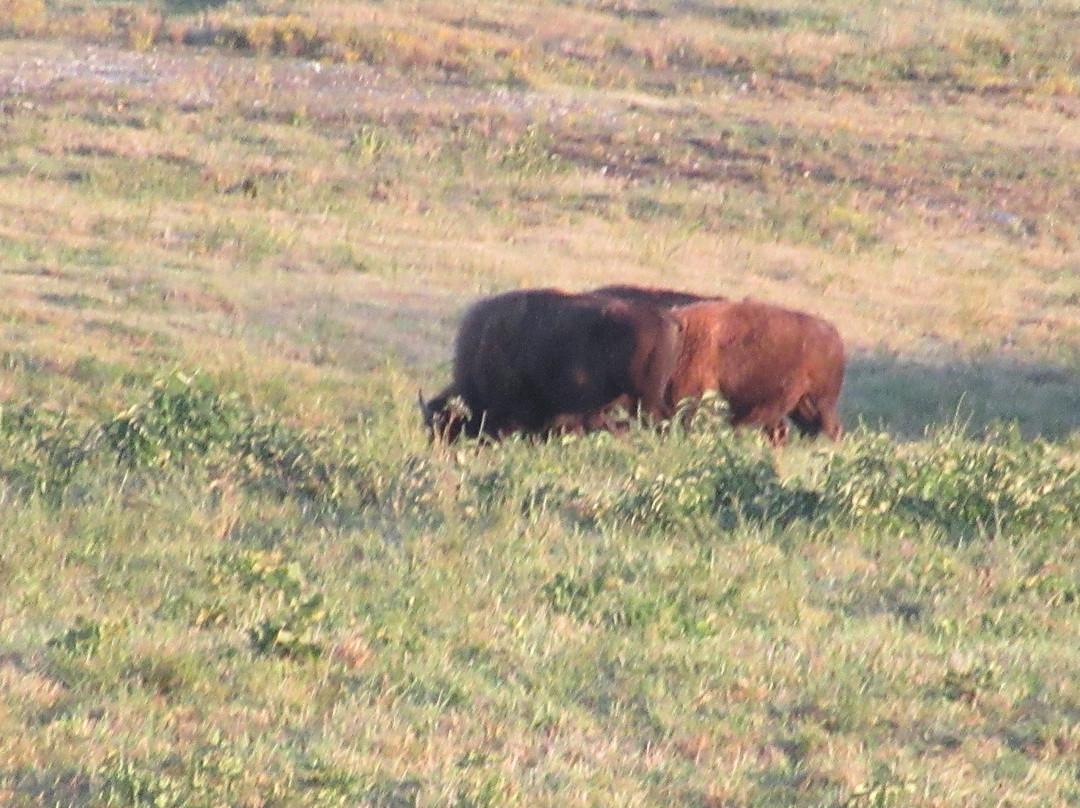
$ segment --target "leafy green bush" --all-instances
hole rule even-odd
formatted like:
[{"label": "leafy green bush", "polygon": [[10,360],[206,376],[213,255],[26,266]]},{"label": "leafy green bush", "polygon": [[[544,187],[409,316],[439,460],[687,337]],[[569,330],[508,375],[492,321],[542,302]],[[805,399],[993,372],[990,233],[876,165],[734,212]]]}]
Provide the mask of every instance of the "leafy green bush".
[{"label": "leafy green bush", "polygon": [[456,502],[466,515],[520,514],[527,518],[533,518],[552,508],[574,502],[581,494],[580,487],[564,485],[564,472],[559,467],[522,469],[519,456],[506,456],[495,468],[465,471],[457,487]]},{"label": "leafy green bush", "polygon": [[73,653],[90,655],[96,651],[102,640],[105,629],[100,622],[86,618],[78,615],[71,627],[48,641],[46,646]]},{"label": "leafy green bush", "polygon": [[152,808],[178,808],[186,804],[190,785],[177,778],[135,760],[113,753],[98,770],[100,799],[104,805],[122,805]]},{"label": "leafy green bush", "polygon": [[247,635],[252,648],[257,654],[298,659],[317,657],[324,652],[323,643],[317,639],[317,628],[327,614],[324,594],[310,584],[298,563],[286,560],[281,552],[242,551],[238,553],[224,553],[214,564],[216,578],[231,579],[238,583],[246,590],[253,590],[270,597],[278,606],[276,610],[248,628]]},{"label": "leafy green bush", "polygon": [[99,422],[77,419],[65,411],[55,412],[27,405],[0,410],[0,445],[5,450],[0,461],[0,477],[20,493],[41,495],[58,504],[80,470],[97,463],[104,469],[110,464],[126,475],[137,472],[147,482],[169,478],[170,473],[200,473],[217,478],[229,477],[247,488],[326,507],[359,509],[375,501],[375,485],[368,458],[338,434],[323,430],[304,430],[285,423],[275,414],[256,411],[235,393],[221,393],[210,378],[200,373],[186,375],[178,372],[154,382],[150,393],[143,401]]},{"label": "leafy green bush", "polygon": [[1061,453],[1042,441],[1024,441],[1015,429],[998,429],[977,440],[947,429],[919,443],[898,444],[885,434],[852,436],[837,448],[810,480],[780,479],[769,457],[728,439],[695,442],[686,456],[692,459],[655,474],[639,468],[625,486],[596,508],[600,517],[619,525],[669,529],[696,524],[731,530],[741,523],[785,528],[795,521],[841,520],[854,524],[886,522],[917,525],[934,524],[955,537],[979,532],[1075,526],[1080,520],[1080,468],[1063,460]]},{"label": "leafy green bush", "polygon": [[732,583],[721,592],[719,597],[687,582],[687,570],[660,571],[646,559],[618,564],[604,563],[593,569],[574,572],[559,571],[540,588],[541,601],[554,612],[566,615],[577,621],[611,630],[657,628],[669,635],[702,637],[713,634],[717,612],[728,613],[739,597],[740,584]]},{"label": "leafy green bush", "polygon": [[1080,469],[1066,462],[1044,441],[1024,441],[1015,429],[1001,429],[989,432],[982,440],[973,440],[953,430],[943,430],[922,443],[898,445],[882,434],[857,441],[852,450],[836,453],[827,464],[819,484],[830,508],[850,519],[861,520],[877,515],[917,523],[934,523],[953,533],[1073,526],[1080,520]]},{"label": "leafy green bush", "polygon": [[233,440],[232,448],[240,478],[248,487],[270,490],[282,497],[300,498],[321,504],[358,509],[373,503],[376,497],[375,484],[370,469],[369,459],[363,456],[354,445],[342,445],[339,434],[325,431],[306,432],[288,425],[273,417],[265,418],[253,415]]},{"label": "leafy green bush", "polygon": [[314,638],[312,625],[325,616],[323,595],[316,592],[301,598],[291,599],[284,610],[280,613],[262,620],[248,630],[248,636],[252,647],[257,653],[296,659],[321,656],[324,650],[323,644]]},{"label": "leafy green bush", "polygon": [[216,451],[229,452],[235,436],[242,431],[247,412],[236,394],[223,395],[215,390],[210,379],[201,373],[191,376],[175,373],[168,377],[154,382],[150,397],[101,424],[100,433],[102,443],[116,454],[118,462],[133,467],[162,467],[169,464],[183,465]]},{"label": "leafy green bush", "polygon": [[729,439],[719,439],[705,445],[697,444],[692,452],[693,463],[674,472],[649,475],[640,467],[626,487],[617,493],[607,509],[607,513],[617,524],[651,526],[666,529],[688,524],[705,517],[725,529],[731,529],[741,522],[786,525],[798,518],[811,517],[817,513],[817,495],[800,487],[785,485],[780,479],[770,457],[760,452],[753,453]]},{"label": "leafy green bush", "polygon": [[383,487],[380,502],[388,516],[399,522],[405,520],[423,527],[434,527],[445,521],[441,505],[445,485],[439,464],[430,458],[414,456],[408,458]]}]

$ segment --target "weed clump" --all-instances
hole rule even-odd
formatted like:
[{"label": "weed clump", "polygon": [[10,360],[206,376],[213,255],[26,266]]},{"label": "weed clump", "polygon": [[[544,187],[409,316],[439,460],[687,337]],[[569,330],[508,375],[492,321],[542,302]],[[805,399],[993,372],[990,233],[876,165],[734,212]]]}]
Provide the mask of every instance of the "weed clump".
[{"label": "weed clump", "polygon": [[[722,426],[716,413],[699,412],[697,432],[682,437],[671,435],[672,440],[686,445],[684,451],[681,445],[672,465],[656,474],[639,465],[626,485],[598,507],[600,522],[610,521],[614,525],[669,530],[696,526],[708,532],[719,530],[730,531],[743,524],[785,527],[800,519],[813,519],[819,515],[819,495],[797,483],[784,482],[778,473],[773,455],[762,445],[739,440]],[[711,424],[721,431],[719,435],[706,424]]]},{"label": "weed clump", "polygon": [[809,479],[781,479],[770,458],[723,440],[694,453],[690,464],[652,475],[639,468],[627,485],[598,510],[602,516],[617,525],[669,530],[694,525],[730,531],[742,523],[784,529],[801,520],[817,524],[832,522],[868,526],[935,525],[957,539],[979,534],[1074,527],[1080,520],[1080,469],[1066,461],[1046,442],[1023,440],[1016,429],[1002,427],[977,440],[946,429],[920,443],[898,444],[886,435],[853,436]]},{"label": "weed clump", "polygon": [[979,441],[945,429],[921,443],[898,445],[882,434],[856,441],[851,451],[834,454],[824,469],[820,485],[828,508],[855,522],[878,517],[904,522],[936,524],[954,536],[1007,530],[1064,528],[1080,522],[1080,469],[1065,462],[1043,441],[1023,441],[1017,430],[1004,428],[990,431]]},{"label": "weed clump", "polygon": [[187,376],[178,373],[154,383],[150,396],[142,402],[104,422],[100,428],[100,437],[105,447],[115,453],[118,462],[129,467],[165,467],[174,463],[183,465],[216,452],[229,450],[236,436],[244,432],[245,409],[236,394],[224,395],[215,390],[210,380],[203,375]]},{"label": "weed clump", "polygon": [[375,500],[375,489],[368,462],[354,447],[344,445],[339,437],[317,430],[304,430],[285,423],[276,415],[256,411],[235,393],[222,393],[206,375],[175,373],[154,383],[147,398],[123,411],[100,420],[80,420],[66,411],[54,412],[28,405],[0,411],[0,441],[5,449],[0,476],[14,490],[25,495],[38,495],[57,505],[71,492],[79,476],[111,469],[127,479],[135,475],[148,484],[165,482],[177,474],[201,474],[213,479],[232,479],[247,488],[321,507],[362,508]]},{"label": "weed clump", "polygon": [[25,404],[13,407],[0,407],[0,444],[3,448],[3,461],[0,465],[0,480],[6,483],[8,490],[22,494],[39,496],[51,503],[56,503],[71,484],[80,468],[87,462],[93,451],[92,440],[83,426],[66,412],[50,410]]},{"label": "weed clump", "polygon": [[704,516],[714,517],[729,527],[743,517],[766,518],[773,504],[781,499],[784,488],[771,464],[762,457],[751,457],[736,449],[727,447],[707,458],[696,461],[686,468],[668,474],[648,475],[640,467],[635,473],[630,485],[616,495],[609,509],[610,516],[618,523],[628,525],[651,525],[665,529],[677,527]]}]

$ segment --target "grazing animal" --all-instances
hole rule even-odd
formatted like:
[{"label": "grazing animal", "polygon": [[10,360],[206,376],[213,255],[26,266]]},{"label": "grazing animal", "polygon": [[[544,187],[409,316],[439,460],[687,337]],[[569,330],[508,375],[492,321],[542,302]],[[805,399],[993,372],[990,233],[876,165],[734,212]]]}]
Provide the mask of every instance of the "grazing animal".
[{"label": "grazing animal", "polygon": [[[642,286],[630,284],[614,284],[597,288],[587,293],[628,301],[636,304],[653,306],[663,310],[669,310],[675,307],[712,299],[724,299],[720,297],[703,296],[693,292],[653,286]],[[634,408],[626,396],[611,403],[605,412],[609,418],[608,429],[615,429],[623,425],[614,413],[630,411]],[[601,413],[591,416],[595,419],[601,418]]]},{"label": "grazing animal", "polygon": [[618,401],[659,421],[670,416],[664,394],[679,354],[681,330],[673,316],[653,306],[592,294],[571,294],[552,289],[527,289],[508,292],[476,302],[465,314],[455,341],[452,382],[438,395],[426,403],[420,395],[425,424],[436,438],[452,441],[459,436],[499,438],[515,432],[537,435],[566,430],[581,431],[615,426],[608,409]]},{"label": "grazing animal", "polygon": [[660,287],[647,287],[624,284],[603,286],[588,293],[666,308],[686,305],[706,300],[723,298],[699,295],[691,292]]},{"label": "grazing animal", "polygon": [[[671,313],[682,325],[682,350],[668,389],[668,404],[672,409],[685,399],[698,400],[706,391],[715,390],[729,405],[732,426],[761,425],[774,447],[787,443],[789,429],[786,419],[790,418],[803,435],[815,435],[822,432],[835,441],[843,430],[836,411],[845,369],[845,348],[836,327],[816,316],[748,299],[741,301],[706,301],[675,308]],[[686,424],[693,415],[693,400],[683,413]]]}]

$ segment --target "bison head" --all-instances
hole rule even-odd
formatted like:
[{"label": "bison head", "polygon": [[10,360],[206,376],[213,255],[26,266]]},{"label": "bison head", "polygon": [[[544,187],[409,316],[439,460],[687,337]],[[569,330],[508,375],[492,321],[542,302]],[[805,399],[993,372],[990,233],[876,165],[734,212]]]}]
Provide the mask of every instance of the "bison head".
[{"label": "bison head", "polygon": [[461,396],[449,389],[425,402],[422,391],[418,391],[418,403],[422,411],[425,427],[431,442],[451,443],[457,439],[471,419],[471,412]]}]

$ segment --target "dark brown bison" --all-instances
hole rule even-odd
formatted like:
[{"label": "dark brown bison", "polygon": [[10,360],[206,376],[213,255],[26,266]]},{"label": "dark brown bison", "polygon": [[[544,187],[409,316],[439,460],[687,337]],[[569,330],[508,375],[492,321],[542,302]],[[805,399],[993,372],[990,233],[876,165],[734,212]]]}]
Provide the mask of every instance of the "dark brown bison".
[{"label": "dark brown bison", "polygon": [[668,404],[672,409],[685,399],[691,400],[683,416],[688,420],[692,416],[695,402],[707,391],[715,391],[729,404],[732,426],[761,425],[774,446],[786,443],[789,430],[786,419],[790,418],[803,435],[825,434],[835,440],[840,436],[841,426],[836,410],[844,375],[845,352],[841,336],[830,323],[812,315],[752,300],[736,301],[705,301],[676,308],[671,311],[682,327],[682,352],[668,388]]},{"label": "dark brown bison", "polygon": [[616,400],[657,420],[668,417],[665,392],[679,354],[679,325],[671,315],[653,306],[592,294],[570,294],[552,289],[532,289],[509,292],[479,301],[465,313],[455,341],[452,383],[431,401],[421,401],[425,423],[434,436],[453,441],[460,434],[498,438],[516,432],[539,435],[559,430],[586,430],[613,426],[608,409]]},{"label": "dark brown bison", "polygon": [[599,287],[588,294],[600,295],[638,303],[652,305],[667,308],[686,305],[710,299],[723,299],[716,297],[703,296],[691,292],[660,287],[650,287],[622,284]]}]

